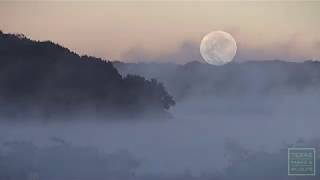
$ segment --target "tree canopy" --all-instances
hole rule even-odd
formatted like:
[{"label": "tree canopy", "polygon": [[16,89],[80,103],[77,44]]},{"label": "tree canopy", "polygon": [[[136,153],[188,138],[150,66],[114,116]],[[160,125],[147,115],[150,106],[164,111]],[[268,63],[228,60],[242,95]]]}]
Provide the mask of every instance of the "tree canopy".
[{"label": "tree canopy", "polygon": [[47,115],[53,115],[61,113],[69,114],[89,111],[107,115],[124,114],[137,114],[147,111],[165,111],[175,104],[173,98],[168,94],[163,85],[154,79],[150,80],[146,80],[145,78],[133,75],[122,77],[114,67],[111,62],[98,58],[87,56],[81,56],[61,46],[50,41],[39,42],[31,40],[22,35],[8,34],[0,34],[0,103],[7,105],[2,107],[1,114],[17,116],[25,113],[29,114],[31,113]]}]

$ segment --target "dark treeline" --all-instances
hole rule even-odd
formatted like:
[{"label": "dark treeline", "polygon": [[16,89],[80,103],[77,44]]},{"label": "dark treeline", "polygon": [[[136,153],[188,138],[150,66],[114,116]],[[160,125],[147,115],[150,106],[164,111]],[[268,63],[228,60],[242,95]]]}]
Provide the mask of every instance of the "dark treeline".
[{"label": "dark treeline", "polygon": [[123,78],[110,62],[98,58],[86,56],[81,56],[59,45],[49,41],[41,42],[31,40],[22,35],[12,34],[5,34],[0,31],[0,85],[1,115],[8,117],[24,116],[26,113],[30,115],[43,115],[48,117],[56,115],[71,115],[80,112],[87,112],[102,113],[104,117],[111,117],[111,114],[135,115],[145,112],[155,111],[156,112],[164,112],[168,109],[175,103],[172,98],[166,91],[162,84],[154,79],[150,80],[134,75],[129,75]]},{"label": "dark treeline", "polygon": [[215,66],[197,62],[191,62],[184,65],[171,64],[141,63],[129,63],[115,62],[114,64],[121,74],[135,74],[150,78],[156,78],[163,83],[169,92],[178,101],[193,96],[232,96],[255,95],[263,96],[268,95],[280,95],[294,93],[302,93],[308,91],[319,92],[320,86],[320,63],[315,61],[306,61],[301,63],[278,61],[269,61],[237,63],[232,63],[222,66]]}]

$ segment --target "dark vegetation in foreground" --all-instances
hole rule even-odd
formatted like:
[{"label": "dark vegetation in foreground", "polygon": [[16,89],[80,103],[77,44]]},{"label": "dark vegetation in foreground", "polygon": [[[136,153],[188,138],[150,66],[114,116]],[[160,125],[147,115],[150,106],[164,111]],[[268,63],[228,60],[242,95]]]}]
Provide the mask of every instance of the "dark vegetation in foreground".
[{"label": "dark vegetation in foreground", "polygon": [[40,42],[31,40],[22,35],[12,34],[5,34],[0,31],[0,108],[1,117],[25,118],[30,115],[32,117],[37,116],[49,118],[56,115],[68,117],[86,113],[97,114],[101,114],[101,117],[106,118],[113,116],[117,117],[121,115],[125,117],[131,117],[138,116],[146,112],[157,112],[161,114],[175,104],[174,100],[167,92],[161,83],[154,79],[148,80],[142,77],[135,75],[129,75],[122,77],[110,62],[98,58],[86,56],[81,56],[59,45],[49,41]]},{"label": "dark vegetation in foreground", "polygon": [[[192,172],[187,170],[183,173],[179,173],[175,175],[163,174],[151,174],[147,172],[137,173],[136,170],[140,168],[143,162],[136,158],[130,152],[123,150],[108,154],[102,152],[92,147],[86,147],[76,146],[57,137],[53,137],[50,144],[43,147],[39,147],[30,142],[21,141],[5,142],[0,147],[0,179],[7,180],[27,180],[29,179],[38,180],[42,179],[47,180],[66,180],[70,179],[85,180],[100,180],[104,179],[131,180],[290,180],[294,179],[299,180],[314,180],[319,179],[320,174],[318,171],[316,176],[306,177],[308,176],[287,176],[287,147],[313,147],[319,149],[320,145],[319,139],[311,140],[299,140],[294,144],[286,145],[278,151],[272,152],[265,152],[264,150],[254,151],[247,149],[237,142],[229,139],[225,145],[226,155],[230,164],[221,171],[203,173],[199,175],[193,175]],[[320,164],[320,159],[317,157],[316,163]]]}]

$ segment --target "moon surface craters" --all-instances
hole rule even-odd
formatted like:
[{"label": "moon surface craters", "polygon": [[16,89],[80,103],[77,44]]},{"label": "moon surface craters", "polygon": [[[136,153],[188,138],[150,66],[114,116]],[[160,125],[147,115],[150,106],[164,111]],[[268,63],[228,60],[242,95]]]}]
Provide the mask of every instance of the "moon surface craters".
[{"label": "moon surface craters", "polygon": [[235,39],[229,33],[222,31],[213,31],[205,36],[202,40],[200,46],[200,51],[201,55],[206,62],[213,65],[222,65],[228,63],[232,61],[236,53],[237,49],[237,47]]}]

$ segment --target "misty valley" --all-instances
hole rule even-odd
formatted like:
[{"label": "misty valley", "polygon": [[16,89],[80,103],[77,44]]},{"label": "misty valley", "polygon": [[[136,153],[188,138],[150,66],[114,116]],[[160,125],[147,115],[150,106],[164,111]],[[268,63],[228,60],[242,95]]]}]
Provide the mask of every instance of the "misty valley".
[{"label": "misty valley", "polygon": [[[232,62],[237,50],[236,42],[229,33],[219,32],[230,39],[232,49],[228,49],[228,43],[215,36],[206,42],[203,52],[210,63],[195,59],[184,63],[166,62],[151,62],[143,61],[147,56],[141,56],[141,62],[132,62],[94,57],[78,53],[52,41],[38,41],[21,34],[0,31],[0,180],[294,180],[315,180],[320,178],[320,155],[315,153],[314,161],[317,165],[313,176],[288,176],[288,148],[313,148],[320,151],[320,61],[306,59],[301,62],[293,62],[280,59]],[[221,47],[227,49],[225,54],[215,51]],[[220,44],[212,46],[220,39]]]}]

